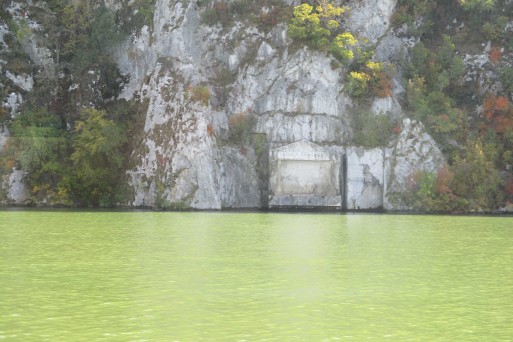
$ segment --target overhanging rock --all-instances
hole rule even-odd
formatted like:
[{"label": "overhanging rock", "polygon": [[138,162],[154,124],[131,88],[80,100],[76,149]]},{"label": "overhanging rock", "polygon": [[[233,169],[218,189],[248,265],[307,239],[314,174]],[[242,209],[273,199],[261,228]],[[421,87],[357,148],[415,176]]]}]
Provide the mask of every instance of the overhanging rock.
[{"label": "overhanging rock", "polygon": [[342,155],[310,142],[301,141],[270,150],[269,161],[270,170],[269,189],[269,208],[291,208],[325,207],[342,208],[341,181],[342,173],[341,169],[342,163]]}]

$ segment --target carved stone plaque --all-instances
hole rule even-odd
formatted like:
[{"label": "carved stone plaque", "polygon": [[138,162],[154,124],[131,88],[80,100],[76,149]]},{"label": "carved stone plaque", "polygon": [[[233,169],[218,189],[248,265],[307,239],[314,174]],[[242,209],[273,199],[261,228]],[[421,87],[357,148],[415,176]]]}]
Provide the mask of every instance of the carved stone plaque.
[{"label": "carved stone plaque", "polygon": [[341,164],[341,156],[313,143],[303,141],[294,143],[270,150],[269,207],[341,207],[342,201],[340,188]]}]

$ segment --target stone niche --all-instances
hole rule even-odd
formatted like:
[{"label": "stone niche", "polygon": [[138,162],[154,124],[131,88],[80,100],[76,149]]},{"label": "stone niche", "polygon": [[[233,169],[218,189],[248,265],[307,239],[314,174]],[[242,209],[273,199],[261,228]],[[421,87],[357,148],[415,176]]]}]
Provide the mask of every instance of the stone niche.
[{"label": "stone niche", "polygon": [[270,168],[269,191],[269,208],[306,207],[330,207],[336,209],[342,207],[341,173],[342,158],[341,154],[332,152],[327,149],[310,142],[301,141],[270,150],[269,163]]}]

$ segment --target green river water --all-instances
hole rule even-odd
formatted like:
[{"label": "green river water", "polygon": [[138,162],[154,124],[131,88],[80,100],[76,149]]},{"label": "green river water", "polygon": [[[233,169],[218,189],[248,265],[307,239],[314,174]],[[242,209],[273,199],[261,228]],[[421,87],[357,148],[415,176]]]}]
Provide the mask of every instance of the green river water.
[{"label": "green river water", "polygon": [[24,211],[0,211],[0,340],[15,341],[373,341],[513,341],[513,217],[474,217],[307,214],[121,212]]}]

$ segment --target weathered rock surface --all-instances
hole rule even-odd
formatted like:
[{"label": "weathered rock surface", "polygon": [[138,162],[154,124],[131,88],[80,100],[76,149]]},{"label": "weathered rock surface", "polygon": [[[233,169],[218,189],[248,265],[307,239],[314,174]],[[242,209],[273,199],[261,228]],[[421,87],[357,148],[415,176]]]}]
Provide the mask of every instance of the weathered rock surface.
[{"label": "weathered rock surface", "polygon": [[391,24],[391,19],[398,0],[368,0],[366,1],[352,1],[350,4],[351,11],[348,21],[350,28],[361,36],[366,38],[375,44],[387,31]]},{"label": "weathered rock surface", "polygon": [[400,193],[408,190],[409,180],[415,171],[421,171],[436,172],[446,163],[442,153],[431,136],[426,133],[422,124],[415,120],[403,119],[403,129],[398,138],[395,146],[387,150],[385,166],[386,172],[386,193],[384,205],[385,209],[408,209],[407,204],[401,202],[396,195]]},{"label": "weathered rock surface", "polygon": [[7,128],[2,125],[0,125],[0,153],[3,149],[3,148],[7,141],[9,136],[9,132]]},{"label": "weathered rock surface", "polygon": [[28,191],[23,180],[25,176],[25,172],[14,168],[9,177],[8,181],[8,185],[7,198],[8,202],[13,204],[20,205],[26,204],[29,197]]},{"label": "weathered rock surface", "polygon": [[33,83],[34,85],[33,78],[29,75],[15,75],[9,71],[6,71],[6,77],[10,80],[17,86],[23,90],[26,91],[31,91],[33,88]]},{"label": "weathered rock surface", "polygon": [[221,181],[220,188],[224,190],[221,193],[222,208],[259,208],[261,205],[261,200],[260,185],[258,181],[257,166],[256,156],[250,151],[244,154],[238,149],[230,147],[225,147],[221,149],[222,157],[222,161],[220,165]]},{"label": "weathered rock surface", "polygon": [[8,95],[4,101],[3,106],[5,108],[9,110],[11,116],[13,117],[18,113],[18,109],[20,108],[24,101],[22,95],[18,93],[14,92],[13,92]]},{"label": "weathered rock surface", "polygon": [[347,176],[346,205],[348,210],[375,209],[383,208],[383,202],[385,179],[384,149],[380,148],[365,150],[367,149],[353,147],[347,149]]}]

